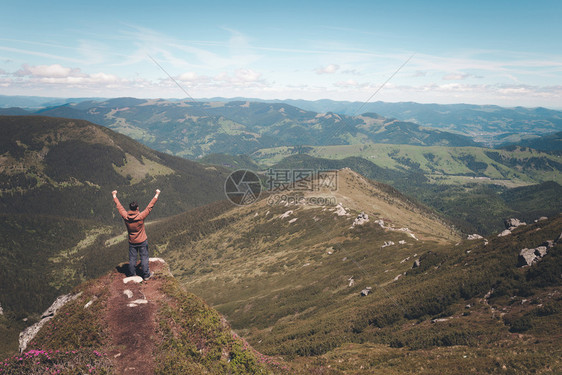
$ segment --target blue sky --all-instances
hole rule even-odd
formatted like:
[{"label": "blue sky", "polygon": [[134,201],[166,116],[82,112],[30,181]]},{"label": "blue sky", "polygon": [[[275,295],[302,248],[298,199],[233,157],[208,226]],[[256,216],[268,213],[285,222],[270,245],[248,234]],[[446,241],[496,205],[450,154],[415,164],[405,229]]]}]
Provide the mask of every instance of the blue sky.
[{"label": "blue sky", "polygon": [[153,57],[193,98],[242,96],[269,99],[323,99],[365,101],[413,55],[413,56],[371,100],[489,104],[516,106],[562,108],[562,2],[558,1],[304,1],[100,1],[92,2],[52,1],[4,1],[0,17],[0,95],[31,95],[65,97],[104,97],[181,98],[187,96],[148,56]]}]

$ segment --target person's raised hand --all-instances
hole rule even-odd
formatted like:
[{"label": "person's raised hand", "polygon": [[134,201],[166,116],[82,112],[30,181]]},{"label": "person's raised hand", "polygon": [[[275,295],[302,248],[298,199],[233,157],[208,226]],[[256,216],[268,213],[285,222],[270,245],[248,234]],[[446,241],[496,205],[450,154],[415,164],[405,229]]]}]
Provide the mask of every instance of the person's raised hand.
[{"label": "person's raised hand", "polygon": [[156,192],[156,196],[158,196],[159,195],[161,191],[158,189],[156,189],[155,192]]},{"label": "person's raised hand", "polygon": [[115,198],[117,194],[117,190],[113,190],[112,193],[113,197]]}]

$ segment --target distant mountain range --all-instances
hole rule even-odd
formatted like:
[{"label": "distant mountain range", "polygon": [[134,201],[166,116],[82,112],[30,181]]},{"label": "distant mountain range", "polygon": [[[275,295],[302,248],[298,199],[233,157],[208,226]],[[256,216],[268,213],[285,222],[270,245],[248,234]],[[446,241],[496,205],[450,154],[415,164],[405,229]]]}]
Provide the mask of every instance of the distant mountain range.
[{"label": "distant mountain range", "polygon": [[[131,137],[157,150],[189,158],[196,158],[212,153],[228,153],[232,154],[249,153],[262,148],[290,145],[314,145],[376,143],[411,144],[426,146],[435,145],[460,146],[478,146],[470,137],[439,130],[422,127],[413,123],[387,119],[375,114],[367,113],[360,116],[348,116],[331,113],[319,113],[308,111],[283,103],[243,102],[212,102],[196,103],[189,101],[148,100],[131,98],[118,98],[101,102],[87,101],[42,109],[35,113],[46,116],[82,119],[105,126]],[[3,111],[13,114],[16,109],[10,108]]]},{"label": "distant mountain range", "polygon": [[318,145],[372,143],[463,146],[480,145],[492,146],[504,143],[513,143],[562,130],[562,112],[543,108],[506,108],[495,106],[421,104],[417,103],[359,103],[324,100],[316,101],[293,100],[267,101],[252,99],[231,100],[223,98],[203,99],[197,102],[186,100],[153,100],[129,98],[105,99],[68,99],[0,96],[0,114],[11,115],[40,114],[49,116],[84,119],[117,130],[158,150],[190,158],[196,158],[212,153],[225,153],[236,154],[253,152],[257,149],[285,145]]}]

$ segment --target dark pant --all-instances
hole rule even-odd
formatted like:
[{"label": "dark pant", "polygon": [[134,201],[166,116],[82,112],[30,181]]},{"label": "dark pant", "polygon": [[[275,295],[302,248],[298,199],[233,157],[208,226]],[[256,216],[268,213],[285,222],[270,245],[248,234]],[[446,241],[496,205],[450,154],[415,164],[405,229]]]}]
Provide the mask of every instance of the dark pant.
[{"label": "dark pant", "polygon": [[129,243],[129,276],[135,276],[136,272],[135,268],[137,261],[137,254],[140,254],[142,273],[144,274],[140,275],[144,278],[149,276],[149,262],[148,245],[148,241],[146,240],[137,244]]}]

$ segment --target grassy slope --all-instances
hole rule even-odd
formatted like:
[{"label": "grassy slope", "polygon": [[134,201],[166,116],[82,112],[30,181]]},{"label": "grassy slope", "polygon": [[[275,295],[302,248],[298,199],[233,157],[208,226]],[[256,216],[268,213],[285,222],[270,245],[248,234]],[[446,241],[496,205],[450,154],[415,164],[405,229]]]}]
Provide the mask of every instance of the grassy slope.
[{"label": "grassy slope", "polygon": [[[513,373],[524,373],[532,369],[561,368],[556,360],[562,349],[557,342],[562,314],[562,292],[558,275],[562,266],[561,244],[557,245],[542,262],[532,268],[520,269],[516,267],[519,250],[524,247],[536,247],[548,239],[555,239],[562,230],[562,217],[516,230],[513,236],[500,238],[492,237],[488,246],[482,241],[444,244],[429,240],[415,241],[403,233],[386,231],[372,223],[350,230],[350,220],[321,209],[276,206],[270,207],[256,206],[251,210],[237,209],[207,223],[216,227],[200,240],[184,242],[183,246],[172,237],[166,239],[178,247],[169,248],[162,254],[169,259],[175,276],[193,292],[201,296],[227,316],[235,328],[259,350],[271,355],[302,356],[319,355],[314,365],[329,365],[346,373],[360,373],[358,366],[384,373],[400,373],[423,367],[428,372],[456,373],[474,368],[484,373],[505,365]],[[373,295],[361,298],[358,292],[369,285]],[[290,209],[296,210],[286,219],[279,219],[279,215]],[[489,300],[482,297],[493,287],[496,291]],[[421,268],[412,269],[413,259],[420,259]],[[476,360],[463,364],[461,359],[466,355]],[[430,323],[433,318],[447,318],[446,322]],[[385,241],[395,241],[395,246],[382,247]],[[511,332],[525,332],[521,340]],[[296,360],[305,367],[311,362]],[[496,356],[504,359],[500,361],[488,359]],[[348,286],[351,276],[356,284]]]}]

